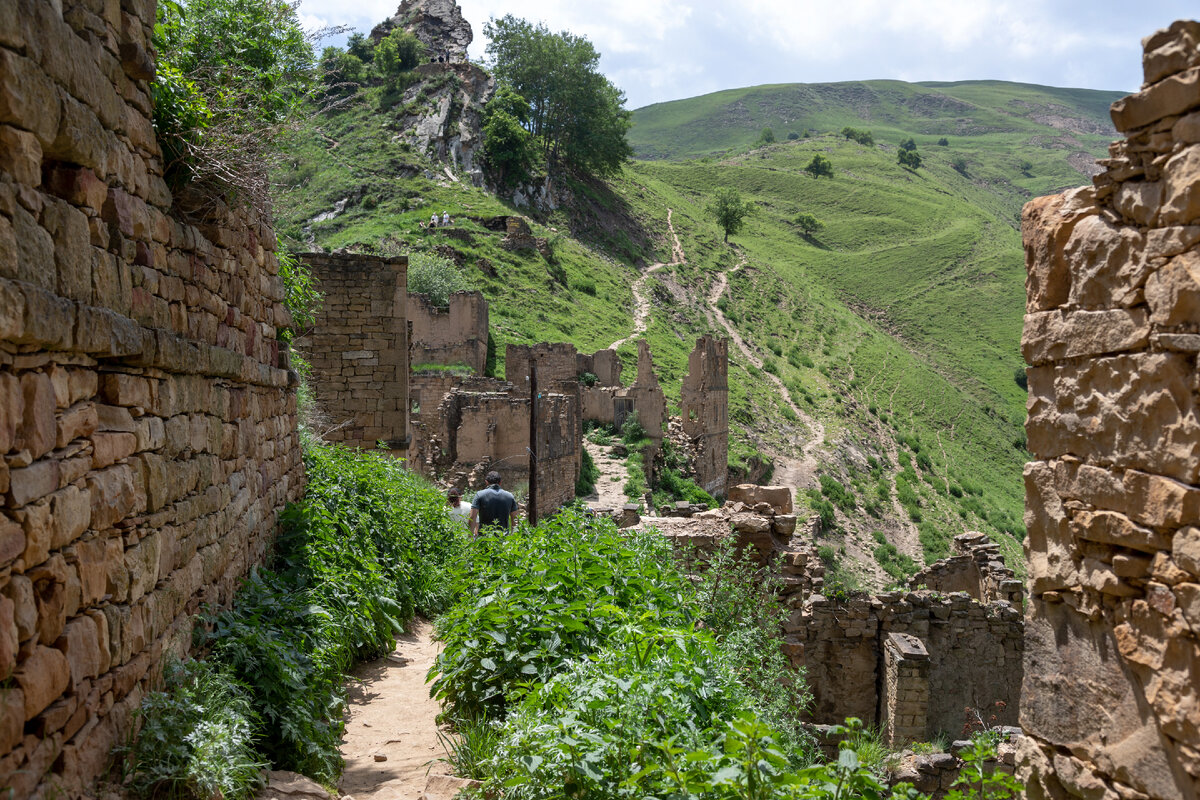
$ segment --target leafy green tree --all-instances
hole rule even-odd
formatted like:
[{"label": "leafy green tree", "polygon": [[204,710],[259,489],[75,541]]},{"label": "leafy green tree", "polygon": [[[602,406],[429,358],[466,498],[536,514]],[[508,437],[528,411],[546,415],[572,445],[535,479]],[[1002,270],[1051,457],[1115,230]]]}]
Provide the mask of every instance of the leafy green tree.
[{"label": "leafy green tree", "polygon": [[962,156],[956,156],[951,163],[952,168],[954,169],[965,177],[969,177],[968,172],[968,165],[966,159]]},{"label": "leafy green tree", "polygon": [[1019,163],[1019,168],[1022,174],[1026,177],[1032,177],[1032,171],[1034,167],[1033,163],[1027,159],[1022,159]]},{"label": "leafy green tree", "polygon": [[757,144],[759,146],[774,143],[776,139],[773,129],[769,127],[765,127],[761,132]]},{"label": "leafy green tree", "polygon": [[362,34],[356,32],[349,37],[347,41],[347,52],[356,57],[365,64],[373,62],[373,47],[371,41]]},{"label": "leafy green tree", "polygon": [[328,47],[323,50],[319,65],[322,79],[329,93],[352,92],[356,86],[362,84],[366,76],[366,66],[358,57],[351,53],[336,47]]},{"label": "leafy green tree", "polygon": [[809,237],[814,235],[824,229],[824,224],[814,216],[808,213],[801,213],[795,218],[794,223],[804,236]]},{"label": "leafy green tree", "polygon": [[449,296],[455,292],[470,288],[461,270],[451,261],[443,257],[423,252],[409,253],[409,263],[407,275],[407,286],[410,294],[425,294],[433,307],[446,307],[449,303]]},{"label": "leafy green tree", "polygon": [[942,146],[949,146],[949,141],[947,137],[942,137],[937,141],[937,145]]},{"label": "leafy green tree", "polygon": [[158,54],[158,73],[152,88],[155,109],[154,126],[164,152],[166,178],[174,185],[197,180],[235,190],[242,200],[264,210],[269,202],[267,166],[277,149],[284,124],[297,116],[314,89],[321,88],[311,44],[300,23],[295,4],[280,0],[189,0],[186,6],[176,0],[162,0],[157,5],[153,42]]},{"label": "leafy green tree", "polygon": [[823,176],[833,178],[833,168],[831,163],[828,158],[820,154],[815,154],[809,164],[804,167],[805,172],[815,178]]},{"label": "leafy green tree", "polygon": [[724,241],[728,242],[729,236],[740,231],[751,209],[750,204],[742,199],[739,193],[731,187],[722,187],[717,190],[712,202],[708,206],[706,210],[724,230]]},{"label": "leafy green tree", "polygon": [[920,168],[922,164],[922,160],[919,154],[914,150],[907,150],[901,149],[898,153],[898,164],[909,169],[914,170]]},{"label": "leafy green tree", "polygon": [[387,37],[381,40],[375,50],[374,61],[385,80],[392,81],[399,75],[414,68],[424,60],[425,52],[425,45],[410,32],[398,28],[392,30]]},{"label": "leafy green tree", "polygon": [[865,146],[872,146],[874,142],[873,134],[869,131],[860,130],[847,126],[842,129],[842,134],[846,139],[855,141]]},{"label": "leafy green tree", "polygon": [[906,140],[902,142],[899,146],[901,150],[910,151],[915,151],[917,146],[913,138],[910,137]]},{"label": "leafy green tree", "polygon": [[625,95],[598,71],[599,54],[587,39],[567,32],[553,33],[543,24],[534,25],[511,14],[484,24],[489,41],[487,52],[491,66],[499,82],[510,87],[529,102],[530,112],[524,127],[532,133],[541,149],[542,156],[550,167],[561,165],[587,173],[602,175],[612,174],[631,156],[632,150],[625,137],[631,123],[631,114],[623,108]]},{"label": "leafy green tree", "polygon": [[535,162],[537,153],[533,136],[524,126],[528,124],[530,112],[529,102],[507,86],[501,86],[485,107],[483,116],[484,148],[485,160],[499,183],[506,186],[515,184],[527,179]]},{"label": "leafy green tree", "polygon": [[787,134],[787,140],[792,141],[799,139],[800,137],[799,133],[795,132],[796,131],[792,131]]}]

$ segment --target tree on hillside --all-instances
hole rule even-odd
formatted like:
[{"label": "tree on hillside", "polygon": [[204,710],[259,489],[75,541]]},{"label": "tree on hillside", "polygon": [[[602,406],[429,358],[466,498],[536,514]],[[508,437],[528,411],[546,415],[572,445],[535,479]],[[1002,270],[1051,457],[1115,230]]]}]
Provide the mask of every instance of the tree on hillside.
[{"label": "tree on hillside", "polygon": [[823,176],[833,178],[833,168],[831,162],[824,156],[820,154],[815,154],[809,164],[804,167],[805,172],[815,178]]},{"label": "tree on hillside", "polygon": [[508,15],[485,23],[490,64],[498,80],[529,102],[530,112],[524,127],[534,135],[548,166],[562,165],[588,173],[603,175],[614,173],[633,154],[625,136],[631,124],[631,114],[623,108],[625,95],[598,71],[599,54],[587,39],[567,32],[553,33],[543,24],[534,25],[525,20]]},{"label": "tree on hillside", "polygon": [[725,234],[724,241],[728,242],[729,235],[738,233],[751,209],[750,204],[742,199],[740,195],[735,189],[728,187],[718,189],[712,201],[707,207],[707,211],[723,229]]},{"label": "tree on hillside", "polygon": [[875,143],[871,131],[860,130],[846,125],[841,132],[846,139],[855,141],[865,146],[871,146]]},{"label": "tree on hillside", "polygon": [[794,220],[797,227],[806,238],[814,235],[819,232],[824,228],[824,224],[811,214],[807,213],[800,213]]},{"label": "tree on hillside", "polygon": [[382,39],[375,49],[374,60],[383,78],[388,81],[393,81],[400,74],[411,70],[424,61],[426,47],[413,33],[397,28],[391,31],[388,36]]},{"label": "tree on hillside", "polygon": [[898,164],[911,170],[915,170],[921,168],[922,160],[919,154],[914,150],[909,150],[901,149],[898,153]]},{"label": "tree on hillside", "polygon": [[760,146],[770,144],[775,142],[776,138],[772,128],[766,126],[761,132],[758,140],[756,146]]},{"label": "tree on hillside", "polygon": [[910,137],[899,145],[900,149],[906,151],[916,151],[917,146],[913,138]]},{"label": "tree on hillside", "polygon": [[536,149],[532,134],[524,127],[528,122],[531,108],[526,100],[507,86],[501,86],[485,107],[483,115],[484,149],[485,160],[499,183],[505,186],[513,185],[527,179],[536,159]]},{"label": "tree on hillside", "polygon": [[348,37],[346,50],[349,54],[353,55],[359,59],[364,63],[370,63],[373,58],[373,49],[371,41],[362,34],[356,32]]}]

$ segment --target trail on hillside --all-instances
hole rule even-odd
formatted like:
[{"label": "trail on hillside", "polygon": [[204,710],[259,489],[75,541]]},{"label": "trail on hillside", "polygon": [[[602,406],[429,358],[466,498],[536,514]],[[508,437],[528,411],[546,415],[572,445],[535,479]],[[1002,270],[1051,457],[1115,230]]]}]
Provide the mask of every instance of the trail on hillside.
[{"label": "trail on hillside", "polygon": [[432,639],[432,624],[422,619],[415,619],[397,639],[395,650],[385,657],[361,664],[353,670],[348,689],[346,725],[341,752],[345,762],[345,770],[339,784],[340,793],[358,800],[421,797],[426,787],[427,775],[450,774],[448,764],[436,760],[445,753],[438,739],[437,716],[442,709],[430,696],[425,677],[441,649]]},{"label": "trail on hillside", "polygon": [[628,501],[623,489],[627,476],[626,463],[624,459],[612,457],[611,447],[599,445],[585,438],[583,444],[601,474],[596,480],[595,491],[583,500],[592,508],[621,509]]},{"label": "trail on hillside", "polygon": [[672,241],[672,254],[670,262],[657,262],[648,267],[634,283],[631,288],[634,298],[633,331],[627,336],[612,343],[608,348],[613,350],[645,333],[649,326],[651,306],[649,297],[645,293],[645,287],[650,275],[666,267],[686,263],[681,243],[674,229],[672,219],[672,209],[667,208],[667,225]]},{"label": "trail on hillside", "polygon": [[[763,375],[774,385],[788,406],[811,432],[811,437],[800,446],[802,457],[798,459],[781,453],[776,453],[774,459],[776,466],[773,483],[792,487],[793,501],[798,503],[800,489],[816,486],[817,450],[825,440],[825,426],[815,417],[802,410],[794,401],[782,380],[773,373],[763,371]],[[737,264],[728,270],[720,272],[706,298],[706,316],[724,329],[744,358],[761,371],[764,363],[751,349],[725,316],[719,307],[718,302],[728,289],[728,278],[746,265],[746,257],[743,253]]]}]

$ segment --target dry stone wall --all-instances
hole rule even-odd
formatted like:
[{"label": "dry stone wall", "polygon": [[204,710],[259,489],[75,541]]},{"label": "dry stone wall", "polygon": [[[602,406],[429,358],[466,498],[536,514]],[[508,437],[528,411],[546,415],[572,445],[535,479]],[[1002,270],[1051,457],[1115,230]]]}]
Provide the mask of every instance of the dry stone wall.
[{"label": "dry stone wall", "polygon": [[705,334],[697,343],[689,358],[689,369],[681,388],[681,413],[683,430],[690,440],[693,469],[698,484],[707,492],[716,497],[725,497],[728,484],[728,341]]},{"label": "dry stone wall", "polygon": [[320,426],[325,439],[373,450],[381,440],[396,454],[403,454],[409,445],[408,420],[408,343],[406,275],[407,257],[381,258],[349,254],[308,253],[301,256],[323,295],[323,303],[312,329],[302,342],[312,369],[312,384],[318,408],[324,417]]},{"label": "dry stone wall", "polygon": [[1113,123],[1127,138],[1112,145],[1093,186],[1033,201],[1025,206],[1023,225],[1028,275],[1023,351],[1029,365],[1028,442],[1036,460],[1025,468],[1030,596],[1021,723],[1028,735],[1019,755],[1030,798],[1195,798],[1200,791],[1200,413],[1198,406],[1197,357],[1200,347],[1200,23],[1180,22],[1143,40],[1145,87],[1112,106]]},{"label": "dry stone wall", "polygon": [[131,732],[132,716],[166,656],[190,649],[191,617],[202,602],[226,603],[248,568],[263,559],[281,506],[301,493],[303,478],[296,431],[296,400],[277,330],[288,323],[270,228],[249,215],[168,191],[151,122],[153,3],[8,0],[0,6],[0,678],[0,789],[20,800],[36,792],[77,797],[108,764],[110,750]]}]

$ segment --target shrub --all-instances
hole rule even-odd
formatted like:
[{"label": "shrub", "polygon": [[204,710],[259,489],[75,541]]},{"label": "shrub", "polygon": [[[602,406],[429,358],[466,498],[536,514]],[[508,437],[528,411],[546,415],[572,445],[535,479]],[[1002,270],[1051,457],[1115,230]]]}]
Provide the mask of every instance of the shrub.
[{"label": "shrub", "polygon": [[798,140],[800,138],[800,134],[794,131],[792,131],[787,134],[787,140],[790,141]]},{"label": "shrub", "polygon": [[872,132],[856,129],[847,125],[841,132],[844,137],[849,140],[855,141],[864,146],[874,146],[874,141]]},{"label": "shrub", "polygon": [[251,796],[261,784],[261,771],[267,767],[254,748],[254,732],[260,722],[252,707],[248,691],[224,670],[210,662],[190,661],[185,663],[168,662],[164,668],[165,689],[147,694],[138,712],[143,727],[131,749],[133,768],[130,785],[137,796],[175,798],[220,796],[233,800]]},{"label": "shrub", "polygon": [[949,146],[949,141],[947,137],[942,137],[938,139],[937,144],[939,146]]},{"label": "shrub", "polygon": [[600,475],[600,471],[588,451],[583,448],[581,457],[582,463],[579,477],[576,482],[575,493],[577,497],[587,496],[592,494],[595,490],[595,484]]},{"label": "shrub", "polygon": [[856,502],[853,494],[846,489],[840,482],[830,476],[822,474],[818,476],[822,494],[833,502],[843,512],[848,513],[856,507]]},{"label": "shrub", "polygon": [[804,167],[804,171],[814,178],[818,178],[822,176],[833,178],[833,168],[831,163],[828,158],[820,154],[815,154],[809,163]]},{"label": "shrub", "polygon": [[580,277],[571,282],[572,288],[591,296],[595,296],[597,292],[597,286],[593,279],[585,277]]},{"label": "shrub", "polygon": [[468,289],[469,285],[462,271],[449,259],[428,252],[414,252],[409,254],[409,262],[407,276],[409,294],[425,294],[434,307],[448,307],[450,294]]}]

